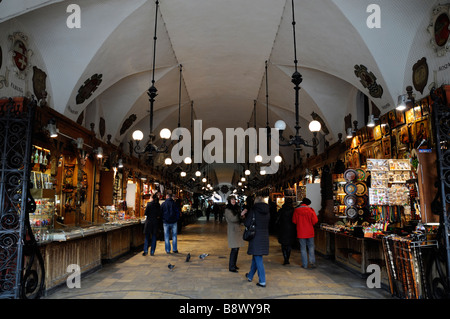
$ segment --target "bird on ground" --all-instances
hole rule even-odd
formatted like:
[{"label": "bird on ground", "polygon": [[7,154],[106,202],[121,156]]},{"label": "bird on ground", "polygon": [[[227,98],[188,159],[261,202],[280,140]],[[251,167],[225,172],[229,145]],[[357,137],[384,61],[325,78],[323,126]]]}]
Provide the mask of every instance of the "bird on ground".
[{"label": "bird on ground", "polygon": [[189,262],[191,257],[190,253],[188,253],[186,257],[186,258],[185,262]]},{"label": "bird on ground", "polygon": [[205,257],[209,255],[210,254],[204,254],[206,253],[202,254],[198,257],[201,259],[204,259]]},{"label": "bird on ground", "polygon": [[168,267],[172,272],[173,270],[175,266],[176,265],[173,265],[169,263],[168,266]]}]

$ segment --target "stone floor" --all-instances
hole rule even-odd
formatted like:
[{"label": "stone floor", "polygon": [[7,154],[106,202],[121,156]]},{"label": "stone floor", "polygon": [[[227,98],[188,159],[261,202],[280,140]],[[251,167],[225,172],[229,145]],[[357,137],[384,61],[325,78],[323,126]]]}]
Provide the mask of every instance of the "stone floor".
[{"label": "stone floor", "polygon": [[[220,223],[213,220],[207,221],[203,216],[195,223],[184,227],[182,233],[178,235],[178,246],[179,254],[166,254],[164,250],[164,242],[158,240],[155,256],[142,256],[142,252],[131,253],[110,264],[106,264],[99,270],[81,278],[81,288],[69,288],[64,285],[43,299],[378,299],[393,299],[386,289],[371,289],[366,286],[365,279],[339,266],[332,261],[317,256],[317,269],[304,269],[300,267],[300,253],[298,249],[292,252],[290,265],[282,266],[283,259],[280,247],[275,237],[271,237],[269,255],[264,257],[267,288],[256,287],[257,274],[251,284],[244,278],[250,267],[251,257],[246,252],[247,246],[240,248],[238,261],[239,273],[228,272],[228,260],[229,252],[226,235],[226,222]],[[210,254],[202,260],[198,257],[202,254]],[[189,252],[191,256],[190,262],[186,262],[186,257]],[[173,270],[169,270],[168,264],[176,265]]]}]

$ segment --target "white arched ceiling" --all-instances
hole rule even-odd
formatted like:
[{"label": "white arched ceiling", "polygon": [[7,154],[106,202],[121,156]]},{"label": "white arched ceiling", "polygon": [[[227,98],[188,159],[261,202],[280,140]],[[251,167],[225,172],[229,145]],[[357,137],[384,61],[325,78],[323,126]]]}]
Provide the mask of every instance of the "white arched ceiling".
[{"label": "white arched ceiling", "polygon": [[4,1],[1,8],[0,13],[0,23],[8,20],[20,15],[57,2],[61,2],[64,0],[25,0],[21,1]]},{"label": "white arched ceiling", "polygon": [[[385,83],[376,61],[358,31],[337,6],[330,0],[324,0],[312,1],[303,0],[295,2],[296,35],[297,47],[297,57],[300,67],[322,71],[351,84],[369,96],[368,90],[363,87],[354,72],[354,66],[362,64],[366,66],[370,72],[374,73],[377,78],[377,82],[383,87],[384,93],[381,99],[374,99],[377,105],[393,104],[388,88]],[[291,4],[286,6],[270,59],[273,64],[294,66],[294,51]],[[368,16],[365,12],[366,6],[359,4],[355,6],[362,12],[360,18],[365,22]],[[329,87],[321,86],[321,91],[326,92]],[[307,81],[304,76],[303,81]]]},{"label": "white arched ceiling", "polygon": [[[373,3],[371,0],[333,0],[360,35],[365,45],[373,57],[385,83],[383,86],[385,93],[391,95],[391,101],[385,99],[379,104],[374,101],[380,107],[385,103],[390,103],[390,107],[386,110],[382,110],[383,113],[395,108],[396,96],[406,93],[405,86],[412,85],[411,80],[404,82],[404,74],[413,68],[408,63],[409,52],[413,47],[419,45],[415,41],[415,36],[424,26],[422,23],[425,15],[429,23],[431,15],[431,10],[438,1],[433,0],[429,1],[418,0],[398,1],[382,1],[376,2],[380,5],[381,13],[381,28],[377,29],[371,29],[367,26],[366,21],[370,13],[362,11]],[[424,47],[423,42],[419,46]]]},{"label": "white arched ceiling", "polygon": [[[24,24],[34,39],[45,61],[49,79],[52,83],[53,92],[48,93],[53,96],[54,108],[58,111],[74,119],[79,115],[79,109],[72,112],[66,112],[67,106],[71,103],[69,99],[73,92],[78,90],[79,86],[96,72],[90,72],[88,77],[82,78],[83,73],[90,62],[114,29],[130,14],[147,1],[143,0],[133,0],[125,2],[118,0],[106,0],[94,1],[82,0],[77,3],[81,9],[81,29],[69,29],[65,23],[69,15],[66,11],[68,3],[57,3],[31,12],[17,18]],[[98,65],[98,70],[106,75],[105,70],[112,67],[109,61],[103,61],[103,65]],[[75,107],[75,101],[71,107]]]},{"label": "white arched ceiling", "polygon": [[195,103],[196,114],[205,120],[205,125],[221,128],[232,127],[245,127],[264,72],[264,62],[269,56],[286,0],[231,0],[227,1],[213,0],[167,0],[161,2],[161,9],[174,50],[178,59],[186,68],[184,73],[187,89],[191,98]]},{"label": "white arched ceiling", "polygon": [[[189,0],[165,0],[160,2],[155,83],[158,93],[155,103],[154,126],[155,134],[163,127],[175,128],[177,124],[178,106],[179,64],[183,64],[182,127],[189,127],[191,100],[194,104],[195,119],[201,119],[204,127],[232,128],[252,126],[253,101],[258,100],[257,125],[262,128],[266,126],[265,105],[264,61],[269,60],[269,113],[271,126],[279,118],[284,119],[289,127],[284,136],[293,134],[295,124],[294,111],[294,92],[291,80],[294,64],[291,0]],[[87,108],[85,124],[97,123],[99,115],[106,119],[106,135],[111,134],[113,144],[129,142],[133,129],[140,128],[148,137],[149,103],[146,92],[151,84],[155,0],[80,0],[76,3],[81,7],[81,29],[70,29],[66,26],[68,2],[36,0],[9,1],[0,2],[0,24],[9,24],[11,29],[20,25],[28,36],[36,54],[42,56],[46,70],[51,107],[75,120]],[[329,142],[336,141],[339,133],[343,132],[344,116],[355,111],[356,94],[359,90],[368,96],[384,113],[394,107],[398,95],[404,93],[406,85],[411,85],[411,66],[424,55],[430,63],[430,80],[433,70],[447,62],[448,57],[437,58],[429,44],[429,36],[425,30],[430,20],[432,9],[439,1],[407,0],[380,0],[375,3],[381,7],[381,29],[369,29],[366,24],[370,0],[295,0],[298,68],[303,76],[300,94],[300,121],[302,138],[311,139],[308,127],[312,110],[321,116],[330,131]],[[384,92],[382,98],[372,98],[354,74],[354,65],[365,65],[376,77]],[[77,106],[75,99],[80,86],[94,74],[102,74],[102,82],[90,98]],[[119,134],[123,123],[133,113],[138,118],[124,134]],[[283,156],[292,164],[292,154],[284,147]],[[442,81],[449,77],[440,71],[438,77]],[[223,183],[229,173],[218,173]],[[219,170],[225,165],[217,165],[214,169]]]}]

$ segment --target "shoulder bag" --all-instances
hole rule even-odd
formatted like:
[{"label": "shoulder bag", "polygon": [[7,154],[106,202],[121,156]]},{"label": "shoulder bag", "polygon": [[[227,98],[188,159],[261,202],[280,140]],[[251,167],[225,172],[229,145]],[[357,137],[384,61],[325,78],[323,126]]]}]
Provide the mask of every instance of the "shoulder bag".
[{"label": "shoulder bag", "polygon": [[256,225],[255,216],[253,212],[251,222],[249,226],[245,228],[243,235],[243,239],[246,241],[250,241],[251,240],[255,237],[256,229]]}]

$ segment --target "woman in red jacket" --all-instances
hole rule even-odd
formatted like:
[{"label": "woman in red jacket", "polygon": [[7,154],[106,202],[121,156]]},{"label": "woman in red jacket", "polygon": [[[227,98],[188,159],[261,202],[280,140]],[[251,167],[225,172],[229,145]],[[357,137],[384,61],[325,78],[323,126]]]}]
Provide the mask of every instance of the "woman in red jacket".
[{"label": "woman in red jacket", "polygon": [[308,259],[307,248],[309,255],[309,262],[310,268],[315,268],[314,237],[314,230],[313,226],[318,222],[317,216],[313,208],[309,207],[311,200],[307,198],[304,198],[299,207],[296,208],[293,215],[292,222],[296,224],[297,232],[297,238],[299,238],[301,254],[303,268],[308,268]]}]

